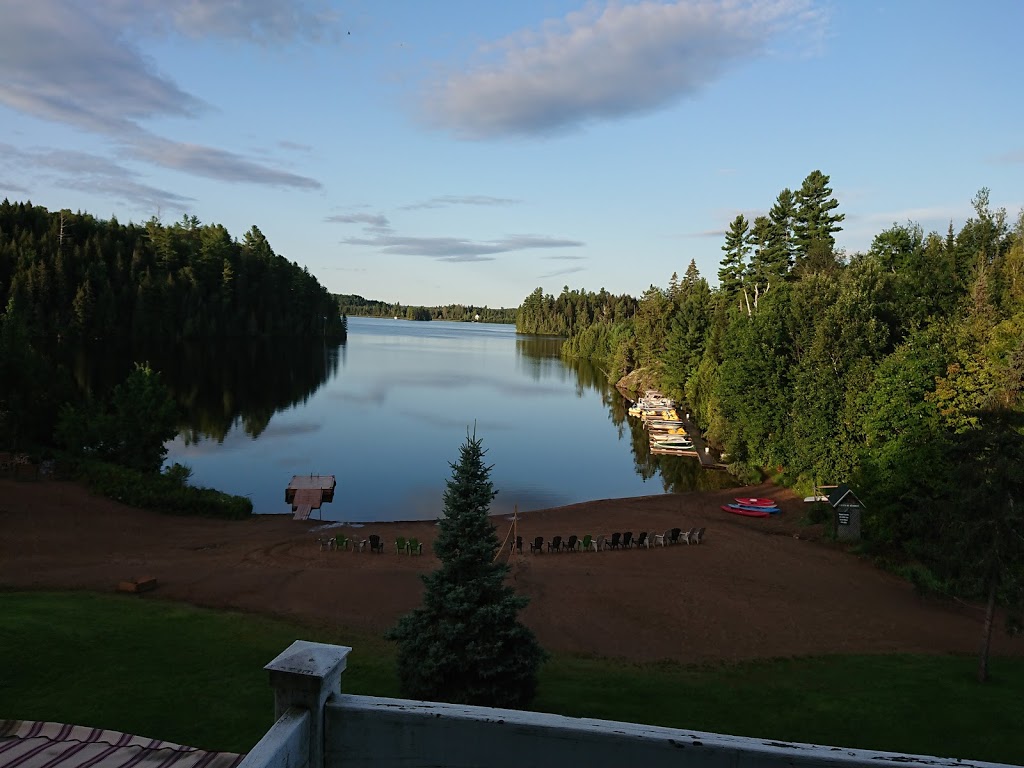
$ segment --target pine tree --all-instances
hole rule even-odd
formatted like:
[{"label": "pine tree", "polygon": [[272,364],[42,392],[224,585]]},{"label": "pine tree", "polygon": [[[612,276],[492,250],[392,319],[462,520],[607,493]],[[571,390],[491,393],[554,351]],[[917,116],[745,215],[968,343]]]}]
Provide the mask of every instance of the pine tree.
[{"label": "pine tree", "polygon": [[832,211],[839,206],[839,202],[831,196],[833,191],[828,185],[831,178],[816,169],[806,177],[796,196],[797,208],[794,219],[793,229],[797,250],[797,265],[813,269],[834,267],[834,233],[843,230],[838,224],[845,219],[845,214],[833,214]]},{"label": "pine tree", "polygon": [[746,258],[751,249],[748,243],[749,229],[748,222],[741,213],[734,219],[726,233],[725,244],[721,247],[725,254],[721,262],[719,273],[720,288],[725,296],[732,296],[738,294],[743,288],[744,277],[746,272]]},{"label": "pine tree", "polygon": [[426,588],[422,605],[402,618],[387,635],[399,644],[398,660],[402,695],[412,698],[474,705],[525,708],[535,695],[539,667],[546,655],[531,631],[516,616],[529,600],[516,594],[504,581],[509,566],[494,562],[499,543],[487,510],[496,493],[489,476],[492,467],[483,464],[484,451],[474,432],[461,447],[459,463],[450,465],[453,470],[444,494],[444,511],[433,550],[442,563],[439,569],[423,577]]},{"label": "pine tree", "polygon": [[793,228],[796,211],[796,199],[792,191],[787,188],[781,191],[769,213],[771,228],[763,260],[776,278],[785,279],[794,264],[794,239]]}]

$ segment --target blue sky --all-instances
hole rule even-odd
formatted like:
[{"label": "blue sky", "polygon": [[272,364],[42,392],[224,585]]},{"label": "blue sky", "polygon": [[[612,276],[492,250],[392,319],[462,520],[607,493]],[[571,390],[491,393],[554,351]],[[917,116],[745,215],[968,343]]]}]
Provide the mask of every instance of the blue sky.
[{"label": "blue sky", "polygon": [[329,290],[406,304],[516,306],[537,286],[557,295],[562,286],[640,295],[650,284],[664,286],[692,260],[716,284],[724,231],[736,214],[764,214],[784,187],[796,189],[812,169],[827,173],[846,219],[836,242],[849,253],[866,250],[875,234],[898,221],[942,232],[972,215],[970,201],[982,186],[1014,218],[1024,204],[1024,101],[1021,97],[1023,1],[925,0],[640,0],[628,2],[401,0],[0,0],[0,196],[142,223],[155,214],[168,223],[188,214],[225,225],[238,239],[256,223],[278,253],[309,268]]}]

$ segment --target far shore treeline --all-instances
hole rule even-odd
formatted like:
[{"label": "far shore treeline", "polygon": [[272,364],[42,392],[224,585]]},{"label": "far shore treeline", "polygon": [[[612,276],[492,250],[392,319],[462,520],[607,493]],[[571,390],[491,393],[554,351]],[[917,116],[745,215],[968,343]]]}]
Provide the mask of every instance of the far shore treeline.
[{"label": "far shore treeline", "polygon": [[353,294],[341,294],[335,296],[339,313],[344,316],[386,317],[419,321],[441,320],[460,322],[479,322],[503,324],[512,324],[516,322],[517,308],[497,308],[479,307],[472,305],[454,304],[435,306],[404,305],[398,302],[388,302],[369,299]]}]

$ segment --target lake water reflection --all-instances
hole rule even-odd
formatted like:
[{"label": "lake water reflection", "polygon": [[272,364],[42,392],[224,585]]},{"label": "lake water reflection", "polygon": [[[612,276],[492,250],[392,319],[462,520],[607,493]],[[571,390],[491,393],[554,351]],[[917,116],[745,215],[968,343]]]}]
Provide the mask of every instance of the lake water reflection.
[{"label": "lake water reflection", "polygon": [[[530,510],[594,499],[653,494],[719,486],[729,481],[723,474],[701,470],[696,459],[649,456],[644,430],[625,414],[626,402],[591,365],[562,362],[557,339],[517,335],[513,326],[350,317],[348,342],[335,349],[298,344],[266,359],[250,359],[256,367],[238,374],[244,381],[213,389],[225,399],[259,390],[263,376],[281,384],[293,378],[297,388],[291,399],[282,392],[256,410],[224,408],[208,427],[196,422],[169,445],[168,462],[184,462],[193,468],[193,483],[251,497],[255,513],[287,513],[283,490],[293,474],[335,474],[338,484],[334,501],[321,510],[324,520],[383,521],[437,518],[441,510],[444,485],[469,430],[482,439],[498,495],[492,505],[493,513]],[[223,424],[224,414],[234,414],[231,426]],[[209,365],[201,374],[208,375],[219,366]],[[179,383],[172,382],[180,402]]]}]

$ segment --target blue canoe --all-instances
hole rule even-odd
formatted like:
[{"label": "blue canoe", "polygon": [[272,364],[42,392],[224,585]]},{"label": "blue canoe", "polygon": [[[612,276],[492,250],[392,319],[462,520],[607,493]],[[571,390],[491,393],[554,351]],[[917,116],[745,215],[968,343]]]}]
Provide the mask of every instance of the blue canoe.
[{"label": "blue canoe", "polygon": [[781,512],[780,508],[776,506],[770,507],[762,506],[744,505],[736,503],[738,504],[733,504],[723,505],[723,507],[728,507],[731,509],[739,511],[762,512],[773,514],[777,514]]}]

